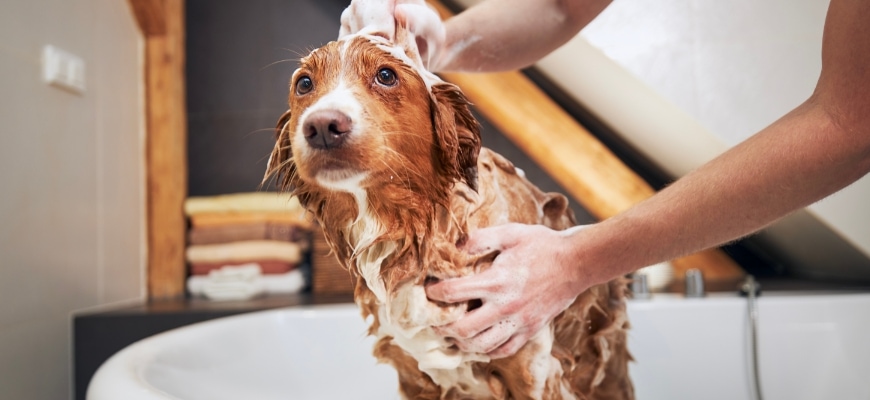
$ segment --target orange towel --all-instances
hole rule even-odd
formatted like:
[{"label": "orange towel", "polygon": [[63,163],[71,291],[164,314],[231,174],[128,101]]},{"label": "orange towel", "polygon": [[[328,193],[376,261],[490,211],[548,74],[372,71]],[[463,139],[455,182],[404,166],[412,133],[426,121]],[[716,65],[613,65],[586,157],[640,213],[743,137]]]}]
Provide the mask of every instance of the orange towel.
[{"label": "orange towel", "polygon": [[193,245],[226,243],[238,241],[251,240],[275,240],[293,242],[307,241],[309,231],[297,225],[268,222],[255,223],[236,225],[223,225],[199,227],[193,227],[188,233],[188,242]]}]

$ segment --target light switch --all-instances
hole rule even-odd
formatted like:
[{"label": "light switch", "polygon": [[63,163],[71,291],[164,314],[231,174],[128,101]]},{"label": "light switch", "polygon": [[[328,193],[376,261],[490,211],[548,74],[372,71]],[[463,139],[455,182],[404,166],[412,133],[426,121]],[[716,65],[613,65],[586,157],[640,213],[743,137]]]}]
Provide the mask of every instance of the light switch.
[{"label": "light switch", "polygon": [[79,57],[50,45],[46,45],[43,49],[42,62],[43,80],[50,85],[78,94],[83,94],[85,90],[85,62]]}]

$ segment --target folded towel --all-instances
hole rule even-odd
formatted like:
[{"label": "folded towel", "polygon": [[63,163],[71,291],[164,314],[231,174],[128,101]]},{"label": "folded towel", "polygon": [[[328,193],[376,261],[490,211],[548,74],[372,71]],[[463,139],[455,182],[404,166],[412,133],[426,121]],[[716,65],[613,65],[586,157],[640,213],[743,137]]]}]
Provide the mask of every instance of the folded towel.
[{"label": "folded towel", "polygon": [[264,223],[271,223],[291,225],[297,226],[308,230],[312,224],[303,212],[269,212],[257,211],[255,212],[207,212],[190,215],[190,221],[193,228]]},{"label": "folded towel", "polygon": [[249,240],[273,240],[294,242],[298,242],[307,239],[308,230],[304,229],[299,225],[268,222],[261,222],[257,223],[252,223],[236,225],[211,226],[201,227],[193,227],[188,233],[188,242],[193,245],[208,244],[215,244]]},{"label": "folded towel", "polygon": [[[251,297],[237,297],[241,295],[250,293],[283,294],[298,293],[305,287],[305,280],[303,272],[298,268],[284,274],[259,276],[255,279],[256,283],[249,285],[240,284],[236,282],[221,282],[220,279],[226,279],[226,276],[219,278],[212,278],[208,276],[192,276],[187,279],[187,287],[192,296],[205,296],[211,299],[220,300],[243,299]],[[263,291],[257,293],[259,289]]]},{"label": "folded towel", "polygon": [[262,273],[266,275],[281,274],[286,273],[295,268],[299,264],[289,263],[284,261],[274,260],[253,260],[248,262],[226,263],[227,262],[209,263],[192,263],[190,266],[191,275],[208,275],[211,271],[218,270],[227,266],[238,266],[238,264],[254,264],[259,266]]},{"label": "folded towel", "polygon": [[251,260],[276,260],[294,264],[301,262],[302,258],[303,245],[299,243],[265,240],[260,241],[243,241],[223,244],[201,245],[189,246],[186,250],[186,259],[190,264],[203,263],[225,263],[229,264],[243,262]]},{"label": "folded towel", "polygon": [[255,264],[247,264],[245,265],[225,267],[214,271],[202,277],[202,282],[192,284],[189,278],[188,286],[191,294],[204,295],[209,299],[221,301],[249,299],[267,292],[259,266]]},{"label": "folded towel", "polygon": [[295,269],[285,274],[267,275],[261,278],[265,286],[266,293],[271,294],[288,294],[301,292],[305,285],[305,280],[303,272],[299,269]]},{"label": "folded towel", "polygon": [[301,212],[303,209],[296,198],[287,193],[281,192],[253,192],[251,193],[239,193],[213,196],[191,197],[187,198],[184,203],[184,213],[189,216],[200,213],[252,212]]}]

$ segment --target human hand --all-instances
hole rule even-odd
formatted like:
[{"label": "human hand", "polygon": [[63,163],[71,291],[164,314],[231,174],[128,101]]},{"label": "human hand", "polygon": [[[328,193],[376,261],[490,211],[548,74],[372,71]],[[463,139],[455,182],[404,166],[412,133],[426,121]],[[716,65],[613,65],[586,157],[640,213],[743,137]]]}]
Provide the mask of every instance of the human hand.
[{"label": "human hand", "polygon": [[414,38],[420,57],[426,69],[433,71],[445,42],[446,35],[444,25],[440,18],[439,14],[422,0],[355,0],[342,12],[339,38],[360,32],[369,33],[376,33],[384,35],[390,40],[396,40],[395,29],[396,25],[404,26]]},{"label": "human hand", "polygon": [[395,17],[398,24],[406,27],[415,38],[419,54],[427,70],[435,72],[439,66],[439,62],[445,46],[446,38],[445,26],[437,12],[422,0],[398,0],[395,9]]},{"label": "human hand", "polygon": [[395,17],[393,15],[397,0],[353,0],[350,4],[342,13],[340,18],[341,24],[338,38],[359,33],[376,33],[385,35],[390,40],[394,39],[395,33]]},{"label": "human hand", "polygon": [[467,313],[455,322],[435,328],[441,335],[452,338],[457,346],[464,351],[486,353],[493,358],[502,358],[514,354],[531,338],[573,303],[577,295],[591,285],[577,278],[580,274],[576,262],[570,255],[569,235],[582,227],[576,227],[566,231],[555,231],[541,225],[507,224],[473,231],[464,247],[471,255],[499,252],[490,267],[476,275],[444,280],[426,287],[427,296],[432,300],[453,303],[479,299],[483,302],[481,306]]}]

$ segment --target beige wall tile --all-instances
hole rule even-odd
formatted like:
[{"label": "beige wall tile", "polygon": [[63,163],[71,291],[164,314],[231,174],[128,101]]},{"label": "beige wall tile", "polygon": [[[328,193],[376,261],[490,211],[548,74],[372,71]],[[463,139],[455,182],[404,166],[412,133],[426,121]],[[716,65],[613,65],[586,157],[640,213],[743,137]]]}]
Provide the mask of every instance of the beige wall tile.
[{"label": "beige wall tile", "polygon": [[[70,314],[80,309],[144,297],[143,286],[143,136],[141,81],[141,40],[126,1],[103,0],[77,1],[50,0],[28,1],[17,0],[0,3],[0,121],[0,189],[0,334],[0,398],[57,399],[70,396]],[[86,92],[81,96],[45,85],[40,76],[41,48],[49,43],[79,56],[86,62]]]}]

